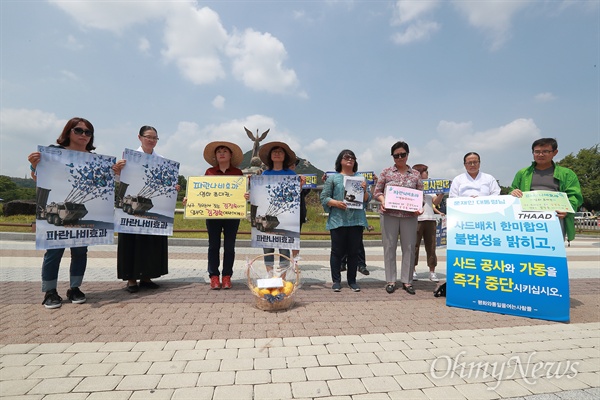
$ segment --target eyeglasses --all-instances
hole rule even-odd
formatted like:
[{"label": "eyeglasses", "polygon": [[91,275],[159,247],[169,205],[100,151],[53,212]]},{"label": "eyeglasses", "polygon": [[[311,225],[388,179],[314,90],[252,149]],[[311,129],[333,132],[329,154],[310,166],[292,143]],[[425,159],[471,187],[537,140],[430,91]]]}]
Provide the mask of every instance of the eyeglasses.
[{"label": "eyeglasses", "polygon": [[85,136],[90,137],[93,135],[93,131],[81,128],[79,127],[77,127],[72,129],[73,133],[74,133],[77,135],[81,135],[85,134]]},{"label": "eyeglasses", "polygon": [[475,166],[480,164],[480,161],[473,161],[471,162],[465,162],[464,165],[471,166]]},{"label": "eyeglasses", "polygon": [[347,161],[355,161],[356,159],[356,158],[349,155],[344,155],[342,158]]},{"label": "eyeglasses", "polygon": [[397,153],[392,155],[392,156],[394,159],[398,159],[400,158],[402,159],[407,157],[408,155],[408,153],[407,152],[403,152],[401,153]]},{"label": "eyeglasses", "polygon": [[548,155],[552,153],[554,151],[549,150],[545,150],[539,151],[541,150],[537,150],[533,151],[533,154],[538,156],[541,155]]},{"label": "eyeglasses", "polygon": [[153,141],[158,141],[159,139],[159,137],[155,136],[148,136],[142,135],[142,137],[148,140]]}]

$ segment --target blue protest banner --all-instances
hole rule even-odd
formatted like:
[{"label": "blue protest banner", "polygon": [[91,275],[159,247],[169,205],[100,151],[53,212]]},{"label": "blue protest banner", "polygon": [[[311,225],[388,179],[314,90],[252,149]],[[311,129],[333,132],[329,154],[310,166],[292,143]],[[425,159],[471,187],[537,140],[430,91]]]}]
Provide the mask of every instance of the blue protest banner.
[{"label": "blue protest banner", "polygon": [[560,223],[554,212],[542,211],[522,211],[519,199],[512,196],[491,196],[479,198],[448,198],[447,203],[448,215],[447,258],[447,305],[464,308],[555,321],[569,321],[569,287],[566,254]]},{"label": "blue protest banner", "polygon": [[447,244],[447,220],[446,216],[442,216],[436,215],[436,247],[445,247]]},{"label": "blue protest banner", "polygon": [[315,174],[302,174],[304,175],[301,175],[305,177],[305,182],[303,186],[302,184],[302,189],[313,189],[317,188],[317,175]]},{"label": "blue protest banner", "polygon": [[424,188],[423,190],[424,194],[450,193],[450,186],[452,181],[448,179],[424,179],[423,182]]}]

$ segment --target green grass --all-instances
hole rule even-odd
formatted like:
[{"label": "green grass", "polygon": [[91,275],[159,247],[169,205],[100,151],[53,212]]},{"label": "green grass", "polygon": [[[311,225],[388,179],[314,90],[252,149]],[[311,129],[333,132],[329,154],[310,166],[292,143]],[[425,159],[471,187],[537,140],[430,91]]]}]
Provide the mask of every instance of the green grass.
[{"label": "green grass", "polygon": [[[302,232],[302,240],[326,240],[330,238],[328,232],[325,228],[327,218],[323,213],[323,209],[315,192],[311,192],[307,197],[307,222],[303,225]],[[1,213],[1,205],[0,207],[0,232],[32,232],[31,224],[36,221],[34,215],[20,215],[8,217],[4,217]],[[204,219],[185,219],[181,213],[175,213],[174,230],[206,230],[206,223]],[[174,232],[173,237],[182,238],[208,238],[207,232]],[[251,228],[250,223],[247,219],[242,219],[240,225],[239,232],[250,232]],[[374,232],[380,232],[379,218],[369,218],[368,223],[374,227]],[[238,239],[250,239],[250,235],[238,233]],[[380,239],[379,235],[374,236],[370,235],[365,237],[367,239]],[[28,226],[7,226],[1,224],[25,224]],[[176,208],[180,209],[184,207],[181,202],[177,202]],[[322,233],[318,235],[305,234],[312,232]],[[369,212],[369,216],[378,214]]]}]

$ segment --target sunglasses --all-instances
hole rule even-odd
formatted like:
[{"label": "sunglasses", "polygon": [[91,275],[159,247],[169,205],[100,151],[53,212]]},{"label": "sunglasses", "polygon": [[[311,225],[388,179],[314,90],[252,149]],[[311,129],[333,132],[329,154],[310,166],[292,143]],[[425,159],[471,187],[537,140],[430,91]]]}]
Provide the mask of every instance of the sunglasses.
[{"label": "sunglasses", "polygon": [[81,129],[83,128],[76,127],[71,130],[77,135],[81,135],[85,134],[87,137],[91,137],[93,135],[93,131],[89,130],[85,129],[87,130]]},{"label": "sunglasses", "polygon": [[407,152],[405,152],[401,153],[393,154],[392,156],[394,159],[405,158],[409,155],[408,154]]},{"label": "sunglasses", "polygon": [[355,161],[356,159],[356,158],[349,155],[344,155],[342,158],[347,161]]}]

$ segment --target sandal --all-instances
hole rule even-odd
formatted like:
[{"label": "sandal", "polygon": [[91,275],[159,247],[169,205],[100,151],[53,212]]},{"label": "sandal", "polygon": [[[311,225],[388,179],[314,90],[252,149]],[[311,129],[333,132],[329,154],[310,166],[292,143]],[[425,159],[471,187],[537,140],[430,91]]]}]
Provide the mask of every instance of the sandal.
[{"label": "sandal", "polygon": [[412,295],[415,295],[416,293],[412,285],[403,285],[403,289],[407,292]]},{"label": "sandal", "polygon": [[393,284],[387,284],[385,289],[388,294],[392,294],[396,290],[396,286]]}]

